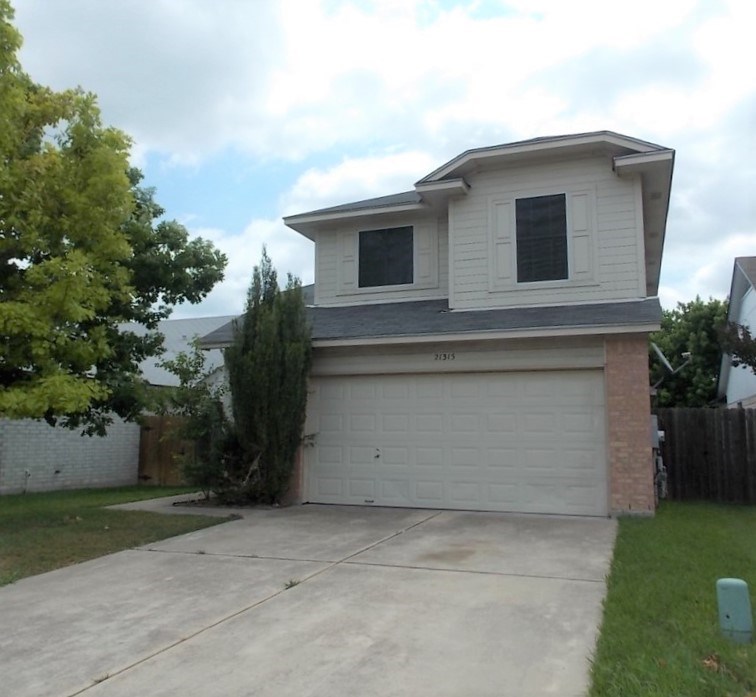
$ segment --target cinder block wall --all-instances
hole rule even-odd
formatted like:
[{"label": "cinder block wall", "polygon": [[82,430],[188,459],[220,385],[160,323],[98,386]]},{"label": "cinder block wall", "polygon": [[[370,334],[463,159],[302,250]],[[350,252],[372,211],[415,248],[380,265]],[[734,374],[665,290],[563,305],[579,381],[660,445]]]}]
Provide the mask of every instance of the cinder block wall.
[{"label": "cinder block wall", "polygon": [[81,436],[78,431],[51,427],[47,423],[31,420],[12,420],[0,419],[0,494],[65,489],[130,485],[137,484],[140,430],[138,424],[126,423],[117,418],[109,428],[107,437]]},{"label": "cinder block wall", "polygon": [[612,514],[652,514],[655,509],[652,454],[650,434],[650,401],[648,359],[648,337],[644,334],[613,337],[607,337],[605,342],[606,356],[605,372],[608,422],[608,449],[610,472],[610,510]]}]

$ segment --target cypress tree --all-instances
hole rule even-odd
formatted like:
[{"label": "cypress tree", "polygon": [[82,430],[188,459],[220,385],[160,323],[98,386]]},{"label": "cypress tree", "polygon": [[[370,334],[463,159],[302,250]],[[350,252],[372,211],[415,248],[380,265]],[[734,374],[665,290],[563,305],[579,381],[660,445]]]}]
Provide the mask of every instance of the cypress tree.
[{"label": "cypress tree", "polygon": [[285,492],[292,473],[296,452],[301,442],[306,409],[308,375],[311,361],[311,338],[300,281],[289,274],[285,290],[279,290],[276,272],[264,247],[261,263],[255,267],[247,298],[244,316],[237,322],[233,344],[226,351],[234,426],[240,450],[239,496],[266,503],[277,502]]}]

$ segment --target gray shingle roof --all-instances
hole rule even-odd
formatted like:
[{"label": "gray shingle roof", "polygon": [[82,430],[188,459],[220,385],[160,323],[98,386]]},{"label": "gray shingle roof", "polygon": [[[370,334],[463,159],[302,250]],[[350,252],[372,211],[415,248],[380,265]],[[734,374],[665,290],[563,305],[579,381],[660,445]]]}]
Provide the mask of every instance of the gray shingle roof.
[{"label": "gray shingle roof", "polygon": [[756,287],[756,257],[752,256],[748,257],[739,257],[735,259],[735,263],[739,266],[743,273],[750,283],[752,287]]},{"label": "gray shingle roof", "polygon": [[[531,329],[594,328],[598,332],[607,327],[655,324],[661,320],[661,308],[657,297],[644,300],[582,305],[499,309],[495,310],[449,311],[447,300],[434,300],[339,307],[308,307],[308,314],[312,327],[313,340],[365,339],[526,330]],[[228,345],[233,337],[233,321],[202,338],[201,344],[210,347]]]},{"label": "gray shingle roof", "polygon": [[290,217],[297,218],[325,214],[357,211],[366,209],[387,208],[396,206],[421,203],[422,199],[415,190],[362,200],[306,212],[297,214]]}]

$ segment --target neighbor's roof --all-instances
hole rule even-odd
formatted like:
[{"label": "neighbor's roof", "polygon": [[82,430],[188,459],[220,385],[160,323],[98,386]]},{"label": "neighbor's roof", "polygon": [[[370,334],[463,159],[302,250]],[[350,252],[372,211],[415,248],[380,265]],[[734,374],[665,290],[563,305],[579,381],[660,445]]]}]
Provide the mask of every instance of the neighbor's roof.
[{"label": "neighbor's roof", "polygon": [[[512,335],[584,328],[596,333],[616,327],[659,325],[661,310],[657,297],[643,300],[569,306],[525,307],[491,310],[449,311],[447,300],[433,300],[336,307],[307,307],[308,317],[312,327],[313,342],[355,341],[377,339],[408,339],[459,334],[512,333]],[[209,349],[228,346],[233,339],[235,320],[203,337],[200,343]]]},{"label": "neighbor's roof", "polygon": [[752,288],[756,288],[756,256],[751,256],[747,257],[735,257],[729,294],[728,317],[728,321],[738,321],[742,300],[747,291]]},{"label": "neighbor's roof", "polygon": [[[162,361],[175,359],[180,352],[190,352],[192,341],[205,335],[230,322],[235,316],[226,316],[180,319],[170,319],[159,322],[155,331],[162,333],[164,338],[163,343],[166,352],[158,356],[147,359],[140,364],[143,378],[152,385],[161,386],[177,386],[180,382],[175,375],[159,365]],[[211,372],[223,366],[223,358],[221,350],[212,350],[207,352],[205,360],[205,371]],[[141,336],[150,331],[144,325],[133,323],[119,325],[122,331],[129,331]]]},{"label": "neighbor's roof", "polygon": [[748,257],[739,257],[735,259],[735,266],[739,268],[745,277],[750,283],[752,287],[756,287],[756,257],[752,256]]}]

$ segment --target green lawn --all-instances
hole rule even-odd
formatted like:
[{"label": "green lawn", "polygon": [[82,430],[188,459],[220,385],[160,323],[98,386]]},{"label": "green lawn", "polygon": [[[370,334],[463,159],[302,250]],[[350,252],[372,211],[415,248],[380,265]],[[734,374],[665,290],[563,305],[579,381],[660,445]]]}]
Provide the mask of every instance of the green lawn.
[{"label": "green lawn", "polygon": [[197,515],[168,515],[139,511],[125,511],[107,510],[103,506],[189,492],[188,488],[142,487],[110,488],[0,496],[0,587],[24,577],[44,572],[107,554],[224,522],[229,519]]},{"label": "green lawn", "polygon": [[653,519],[621,518],[605,604],[603,624],[593,667],[591,697],[743,697],[756,693],[756,643],[745,646],[732,643],[720,636],[715,585],[717,578],[735,577],[748,582],[752,605],[756,599],[756,507],[746,507],[664,502]]}]

